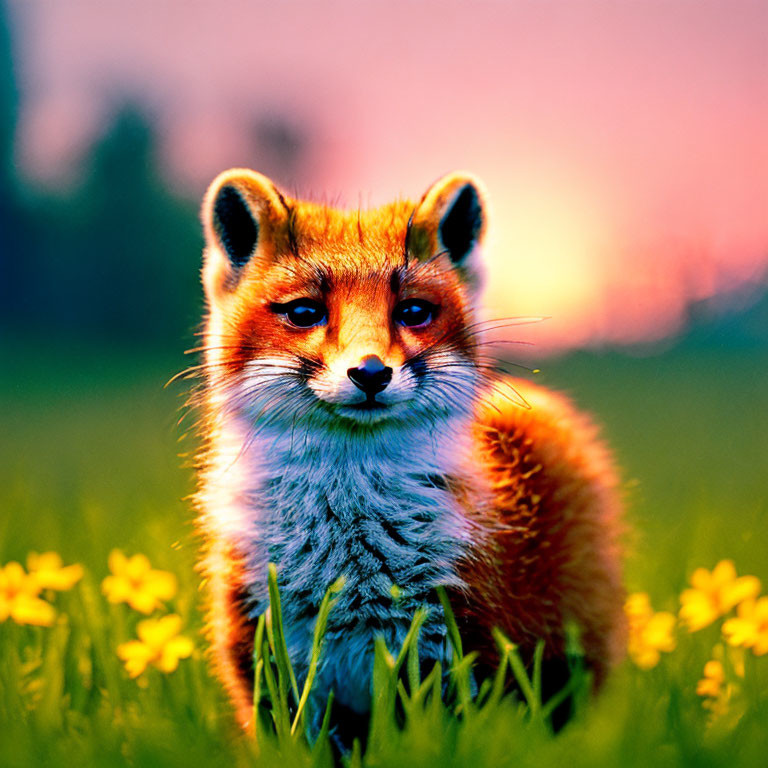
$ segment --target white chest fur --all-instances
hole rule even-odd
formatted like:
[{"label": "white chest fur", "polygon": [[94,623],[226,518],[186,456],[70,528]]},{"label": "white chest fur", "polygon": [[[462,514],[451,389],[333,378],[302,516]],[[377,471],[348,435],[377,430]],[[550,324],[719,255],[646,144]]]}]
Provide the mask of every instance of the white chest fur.
[{"label": "white chest fur", "polygon": [[[209,487],[219,486],[223,492],[209,494],[208,521],[246,553],[250,614],[256,616],[267,608],[266,566],[270,562],[277,564],[287,642],[292,660],[300,677],[306,672],[317,608],[328,586],[342,575],[347,581],[330,617],[322,666],[318,674],[317,697],[322,701],[333,686],[337,700],[361,712],[369,706],[373,639],[380,633],[393,651],[401,645],[415,609],[426,602],[432,609],[422,632],[419,648],[424,659],[443,659],[445,628],[434,588],[439,585],[461,586],[456,567],[470,540],[470,526],[449,487],[461,462],[461,428],[441,436],[440,442],[421,428],[372,437],[347,433],[294,437],[281,434],[263,434],[244,452],[233,423],[213,447],[219,472],[209,476]],[[223,502],[217,510],[215,498]]]}]

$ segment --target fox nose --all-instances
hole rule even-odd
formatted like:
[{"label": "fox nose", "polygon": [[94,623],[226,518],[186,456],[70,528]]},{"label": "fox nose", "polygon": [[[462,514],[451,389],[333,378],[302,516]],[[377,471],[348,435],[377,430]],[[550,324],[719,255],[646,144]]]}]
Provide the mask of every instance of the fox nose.
[{"label": "fox nose", "polygon": [[368,355],[362,359],[357,367],[348,369],[347,374],[351,381],[368,396],[372,396],[385,389],[391,380],[393,371],[390,367],[385,366],[384,362],[376,355]]}]

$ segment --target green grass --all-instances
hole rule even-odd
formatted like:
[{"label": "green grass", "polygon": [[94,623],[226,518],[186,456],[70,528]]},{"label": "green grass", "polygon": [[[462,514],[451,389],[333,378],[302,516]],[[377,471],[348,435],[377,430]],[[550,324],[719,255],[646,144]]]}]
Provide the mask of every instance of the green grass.
[{"label": "green grass", "polygon": [[[64,765],[217,766],[325,764],[328,750],[310,751],[299,736],[262,737],[260,757],[233,726],[225,696],[207,671],[200,629],[198,578],[193,568],[196,546],[186,495],[193,489],[192,475],[177,455],[192,448],[176,426],[181,390],[162,386],[184,361],[46,350],[46,356],[11,347],[2,349],[0,376],[0,564],[51,548],[87,569],[82,584],[54,600],[66,622],[47,629],[0,623],[0,766]],[[768,585],[765,532],[768,516],[768,354],[732,353],[637,358],[583,354],[541,365],[540,382],[565,390],[596,415],[616,452],[625,482],[628,511],[626,580],[629,589],[649,591],[656,609],[677,610],[677,597],[695,566],[712,567],[720,558],[732,557],[740,573],[753,573]],[[583,702],[571,726],[554,739],[531,710],[508,696],[475,704],[464,697],[460,716],[414,678],[407,648],[402,660],[406,681],[399,692],[391,668],[402,649],[379,649],[373,727],[368,752],[348,758],[351,765],[583,766],[764,765],[768,739],[768,658],[748,658],[744,689],[733,714],[710,726],[694,689],[718,635],[714,626],[692,635],[680,631],[678,648],[645,673],[627,663],[619,669],[598,701]],[[110,549],[146,553],[155,567],[173,571],[179,577],[179,593],[168,608],[180,614],[197,650],[169,676],[150,668],[143,685],[128,678],[115,652],[118,644],[135,636],[136,615],[124,605],[109,606],[99,591]],[[405,729],[394,727],[393,714],[397,697],[407,713]]]}]

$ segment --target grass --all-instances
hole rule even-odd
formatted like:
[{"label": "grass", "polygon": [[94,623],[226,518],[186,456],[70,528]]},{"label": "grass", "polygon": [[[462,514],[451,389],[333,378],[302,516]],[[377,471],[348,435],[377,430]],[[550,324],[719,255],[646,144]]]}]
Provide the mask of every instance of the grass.
[{"label": "grass", "polygon": [[[328,748],[311,751],[304,741],[286,668],[271,668],[280,636],[265,631],[268,650],[261,653],[265,689],[270,666],[276,702],[286,695],[281,739],[263,735],[260,754],[234,728],[223,693],[208,673],[199,632],[198,578],[193,569],[196,545],[185,497],[192,489],[192,477],[177,455],[190,448],[175,425],[180,391],[161,387],[183,361],[90,351],[35,354],[26,349],[6,347],[0,377],[0,563],[25,559],[28,551],[58,550],[66,563],[82,562],[87,574],[74,590],[55,596],[57,610],[66,620],[49,629],[0,622],[0,765],[21,767],[59,764],[165,766],[327,765]],[[563,389],[598,416],[622,466],[628,506],[627,588],[649,592],[655,609],[677,611],[677,597],[694,568],[732,557],[740,573],[753,573],[768,583],[765,534],[768,516],[768,354],[725,352],[638,358],[581,354],[542,365],[541,382]],[[477,703],[464,694],[447,705],[435,694],[435,679],[420,680],[413,649],[377,649],[372,731],[367,751],[348,756],[350,766],[462,765],[680,766],[764,766],[768,735],[768,659],[748,656],[742,694],[731,713],[710,725],[694,688],[718,638],[716,626],[694,634],[678,632],[678,648],[648,672],[623,664],[597,702],[582,702],[573,723],[554,739],[540,722],[533,678],[531,707],[487,688]],[[170,675],[151,668],[138,682],[127,677],[115,649],[134,636],[139,616],[125,605],[108,605],[100,591],[110,549],[147,553],[154,567],[173,571],[179,578],[179,592],[168,608],[182,617],[186,635],[195,639],[195,651]],[[395,708],[406,711],[405,728],[394,726]],[[454,672],[456,691],[462,687],[460,671]]]}]

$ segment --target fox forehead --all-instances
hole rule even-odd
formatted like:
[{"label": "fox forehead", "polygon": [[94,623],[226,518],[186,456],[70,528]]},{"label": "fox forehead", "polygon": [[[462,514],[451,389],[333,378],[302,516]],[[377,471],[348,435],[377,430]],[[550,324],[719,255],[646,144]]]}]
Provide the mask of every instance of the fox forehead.
[{"label": "fox forehead", "polygon": [[348,266],[355,270],[367,269],[375,273],[397,261],[404,262],[409,221],[414,207],[410,201],[399,201],[369,210],[341,210],[313,203],[298,201],[285,201],[290,213],[284,225],[288,231],[282,241],[295,255],[310,259],[314,256],[332,256],[337,267]]},{"label": "fox forehead", "polygon": [[273,251],[271,260],[253,263],[252,269],[245,269],[239,293],[262,296],[266,301],[285,301],[306,296],[321,298],[337,292],[361,291],[379,295],[384,291],[397,293],[405,282],[413,282],[415,275],[408,275],[406,249],[408,225],[414,204],[404,201],[393,203],[371,210],[347,211],[307,202],[286,200],[286,206],[290,213],[273,234]]},{"label": "fox forehead", "polygon": [[426,263],[408,257],[406,245],[413,203],[401,200],[372,210],[346,211],[313,203],[286,201],[291,213],[273,239],[277,245],[271,261],[254,264],[254,268],[245,272],[241,289],[252,296],[261,295],[265,301],[285,301],[300,297],[326,298],[333,294],[350,301],[360,294],[375,296],[404,294],[427,291],[434,298],[452,299],[462,292],[461,281],[446,264]]}]

